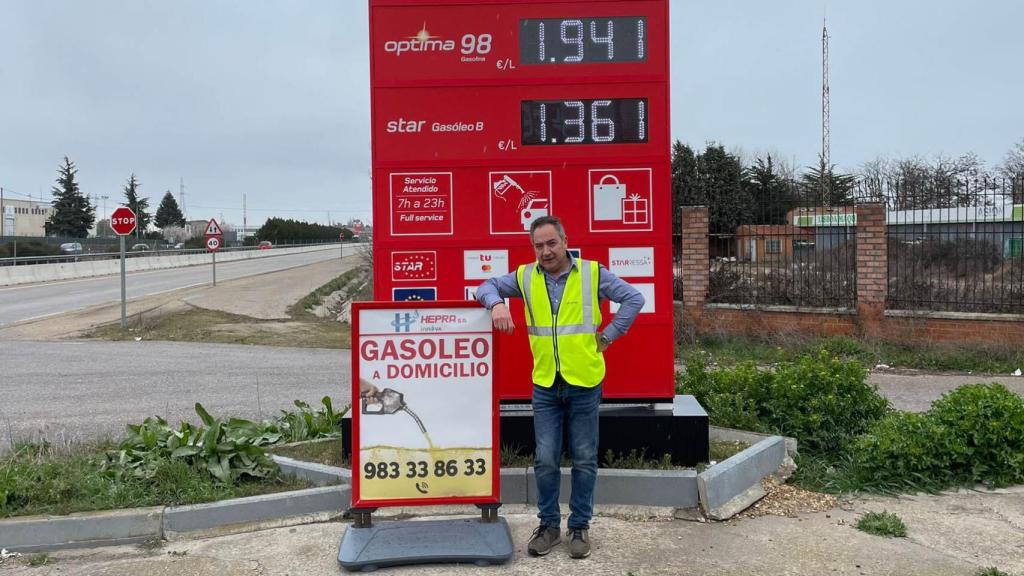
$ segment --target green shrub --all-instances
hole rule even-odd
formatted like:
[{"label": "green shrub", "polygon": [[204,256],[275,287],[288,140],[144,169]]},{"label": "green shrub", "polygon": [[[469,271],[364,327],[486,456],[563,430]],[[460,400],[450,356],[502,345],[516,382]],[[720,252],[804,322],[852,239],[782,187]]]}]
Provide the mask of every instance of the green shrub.
[{"label": "green shrub", "polygon": [[945,395],[926,413],[893,413],[875,424],[870,431],[859,438],[851,446],[850,455],[855,486],[862,489],[896,492],[908,489],[919,490],[940,490],[954,485],[983,483],[992,486],[1003,486],[1024,481],[1024,400],[999,384],[981,385],[963,386]]},{"label": "green shrub", "polygon": [[952,465],[955,460],[951,450],[939,450],[940,446],[955,445],[945,428],[938,424],[926,414],[903,412],[893,412],[875,424],[870,431],[857,439],[852,445],[850,451],[853,464],[850,468],[855,488],[884,492],[899,492],[907,489],[933,491],[943,488],[953,481]]},{"label": "green shrub", "polygon": [[762,421],[773,431],[798,438],[802,447],[810,451],[839,451],[855,437],[865,431],[889,410],[888,401],[877,392],[877,388],[865,382],[867,372],[859,362],[839,360],[823,352],[815,356],[804,356],[794,362],[780,364],[771,377],[766,379],[767,386],[759,403]]},{"label": "green shrub", "polygon": [[695,361],[688,365],[685,374],[677,373],[677,392],[693,395],[709,415],[712,424],[727,427],[759,432],[764,432],[765,428],[758,415],[757,398],[762,376],[753,364],[744,364],[733,368],[708,371],[703,362]]},{"label": "green shrub", "polygon": [[751,364],[709,371],[700,361],[690,363],[685,373],[677,376],[677,388],[680,393],[693,394],[707,411],[713,424],[756,431],[777,433],[798,438],[802,448],[815,452],[840,450],[888,411],[888,402],[874,387],[865,383],[866,371],[858,361],[843,361],[822,352],[814,356],[803,356],[792,362],[779,364],[774,370],[762,370]]},{"label": "green shrub", "polygon": [[886,511],[881,513],[875,512],[867,513],[859,520],[856,526],[859,530],[870,534],[887,537],[906,537],[907,533],[906,526],[899,517],[895,514]]},{"label": "green shrub", "polygon": [[1000,486],[1024,482],[1024,399],[997,383],[962,386],[944,396],[933,404],[928,414],[938,424],[945,427],[956,441],[937,448],[952,451],[956,458],[956,467],[966,480]]}]

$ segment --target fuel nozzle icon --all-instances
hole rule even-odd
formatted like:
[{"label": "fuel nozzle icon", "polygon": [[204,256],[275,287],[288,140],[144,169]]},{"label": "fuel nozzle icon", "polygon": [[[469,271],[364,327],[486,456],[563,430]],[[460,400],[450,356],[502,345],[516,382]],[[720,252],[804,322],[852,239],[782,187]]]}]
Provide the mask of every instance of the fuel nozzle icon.
[{"label": "fuel nozzle icon", "polygon": [[408,407],[404,399],[404,394],[389,388],[385,388],[371,397],[365,396],[361,398],[361,413],[367,415],[389,415],[394,414],[400,411],[404,411],[412,417],[420,429],[422,433],[426,434],[427,432],[420,418],[412,411]]}]

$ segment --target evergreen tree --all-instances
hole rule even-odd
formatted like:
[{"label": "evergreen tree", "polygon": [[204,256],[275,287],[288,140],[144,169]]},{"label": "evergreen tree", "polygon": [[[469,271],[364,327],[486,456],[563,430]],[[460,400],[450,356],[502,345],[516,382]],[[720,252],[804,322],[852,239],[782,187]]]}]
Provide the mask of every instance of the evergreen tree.
[{"label": "evergreen tree", "polygon": [[137,239],[141,238],[153,217],[146,211],[149,207],[148,198],[139,198],[137,189],[141,186],[137,180],[133,172],[124,188],[125,199],[126,201],[121,204],[128,207],[135,213],[137,225],[135,231],[135,235]]},{"label": "evergreen tree", "polygon": [[696,188],[695,184],[697,179],[696,160],[693,150],[687,145],[683,144],[677,140],[672,146],[671,179],[672,233],[677,234],[681,233],[682,224],[681,217],[681,210],[682,206],[703,204],[692,197]]},{"label": "evergreen tree", "polygon": [[727,152],[722,145],[709,144],[703,153],[696,157],[697,171],[697,195],[709,209],[709,226],[712,233],[733,233],[738,225],[755,223],[753,206],[749,191],[743,186],[743,170],[739,158]]},{"label": "evergreen tree", "polygon": [[766,158],[757,158],[754,165],[746,168],[744,182],[751,200],[755,204],[756,223],[765,224],[787,224],[786,215],[797,204],[789,181],[780,175],[772,157],[769,153]]},{"label": "evergreen tree", "polygon": [[849,174],[836,173],[834,164],[830,166],[826,166],[823,158],[819,155],[819,166],[811,167],[801,178],[801,185],[803,189],[805,199],[819,206],[829,207],[847,205],[852,203],[854,189],[857,183],[856,176]]},{"label": "evergreen tree", "polygon": [[63,165],[59,167],[58,172],[57,185],[52,190],[54,198],[51,203],[54,210],[44,225],[46,235],[85,238],[95,222],[95,208],[86,196],[82,194],[75,179],[77,172],[75,165],[65,156]]},{"label": "evergreen tree", "polygon": [[178,226],[183,227],[186,222],[177,202],[172,193],[168,190],[165,194],[156,212],[154,224],[158,228],[163,229],[169,226]]}]

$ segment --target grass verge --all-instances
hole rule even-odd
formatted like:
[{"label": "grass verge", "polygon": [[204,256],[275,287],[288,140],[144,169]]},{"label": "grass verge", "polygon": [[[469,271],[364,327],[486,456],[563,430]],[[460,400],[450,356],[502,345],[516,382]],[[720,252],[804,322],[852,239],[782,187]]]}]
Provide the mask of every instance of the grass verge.
[{"label": "grass verge", "polygon": [[233,485],[217,482],[207,471],[198,469],[179,460],[169,460],[160,464],[153,479],[145,480],[126,475],[119,479],[104,472],[104,450],[116,448],[115,444],[96,444],[76,447],[68,454],[57,455],[49,446],[23,445],[0,461],[0,518],[44,514],[62,515],[79,512],[152,506],[194,504],[247,496],[302,489],[311,486],[308,482],[284,476],[258,480],[245,480]]},{"label": "grass verge", "polygon": [[[342,439],[329,439],[300,443],[286,446],[268,447],[268,452],[274,454],[308,462],[315,462],[332,466],[347,467],[351,465],[350,461],[342,458]],[[674,465],[667,456],[657,459],[647,457],[633,449],[629,454],[616,454],[608,450],[598,465],[603,468],[646,469],[684,469],[684,467]],[[533,465],[533,455],[524,453],[520,450],[506,447],[501,450],[501,466],[507,468],[525,468]],[[711,446],[711,460],[721,461],[749,447],[741,442],[722,442],[712,441]],[[566,465],[570,461],[565,459]]]},{"label": "grass verge", "polygon": [[844,336],[837,336],[822,339],[790,338],[773,341],[751,338],[727,337],[718,338],[710,337],[701,338],[691,344],[685,344],[677,349],[677,357],[687,364],[700,359],[707,364],[731,366],[751,361],[760,365],[794,361],[801,356],[822,350],[844,359],[856,360],[870,368],[882,363],[894,368],[940,371],[1006,374],[1024,368],[1024,348],[1017,346],[968,346],[949,344],[925,346],[879,342],[867,342]]},{"label": "grass verge", "polygon": [[906,537],[907,533],[906,527],[900,518],[896,514],[885,511],[883,512],[870,512],[861,517],[856,526],[861,531],[871,534],[886,537]]},{"label": "grass verge", "polygon": [[345,272],[314,290],[288,308],[288,315],[297,320],[319,320],[311,311],[317,306],[323,303],[324,299],[331,294],[348,288],[350,293],[355,291],[354,300],[365,300],[372,299],[372,294],[368,297],[359,297],[363,291],[359,286],[349,286],[353,284],[363,284],[365,274],[363,268],[355,268]]},{"label": "grass verge", "polygon": [[183,312],[157,316],[136,315],[130,318],[127,330],[122,329],[118,323],[103,325],[87,333],[84,337],[118,341],[129,341],[140,337],[145,340],[195,342],[340,349],[351,347],[351,334],[349,325],[333,321],[321,320],[293,321],[265,320],[208,309],[193,308]]}]

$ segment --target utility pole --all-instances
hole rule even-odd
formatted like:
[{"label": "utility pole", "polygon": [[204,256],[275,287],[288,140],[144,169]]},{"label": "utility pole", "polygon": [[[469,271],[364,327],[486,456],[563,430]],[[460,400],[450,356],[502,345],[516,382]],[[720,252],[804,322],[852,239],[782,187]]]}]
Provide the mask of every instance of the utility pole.
[{"label": "utility pole", "polygon": [[4,199],[3,188],[4,187],[0,187],[0,237],[5,236],[4,228],[6,217],[3,200]]},{"label": "utility pole", "polygon": [[829,75],[829,36],[827,30],[827,21],[823,20],[822,47],[822,154],[821,194],[823,202],[829,201],[831,181],[830,145],[830,98]]},{"label": "utility pole", "polygon": [[243,223],[242,232],[244,236],[248,237],[247,222],[247,214],[246,197],[246,193],[243,193]]},{"label": "utility pole", "polygon": [[182,214],[187,219],[187,211],[185,203],[185,187],[183,181],[183,177],[181,177],[180,182],[179,192]]}]

